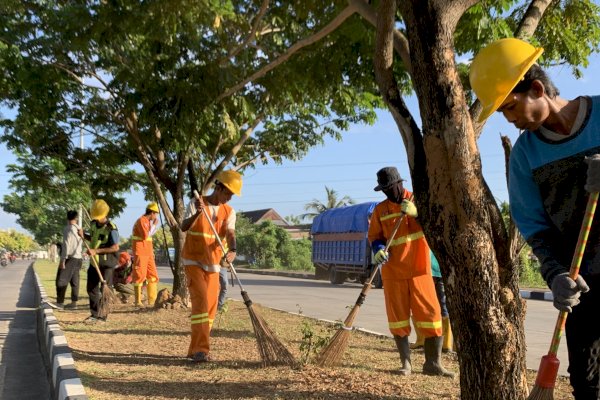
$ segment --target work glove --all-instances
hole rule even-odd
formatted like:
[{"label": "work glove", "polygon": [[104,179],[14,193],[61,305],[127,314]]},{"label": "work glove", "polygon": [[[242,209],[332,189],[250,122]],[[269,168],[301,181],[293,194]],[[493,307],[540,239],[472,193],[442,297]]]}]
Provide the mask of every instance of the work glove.
[{"label": "work glove", "polygon": [[580,303],[579,297],[581,293],[585,293],[589,291],[589,287],[583,278],[579,276],[574,280],[569,277],[569,273],[565,272],[557,275],[552,281],[551,288],[554,300],[554,307],[561,311],[572,312],[572,308]]},{"label": "work glove", "polygon": [[407,199],[404,199],[401,204],[401,210],[407,215],[411,217],[416,218],[418,215],[417,209],[414,203]]},{"label": "work glove", "polygon": [[376,252],[374,256],[374,260],[376,264],[380,264],[383,263],[388,260],[389,256],[389,253],[384,249],[380,249],[380,250]]},{"label": "work glove", "polygon": [[589,157],[585,157],[585,161],[588,166],[587,171],[587,178],[585,186],[585,190],[591,193],[600,192],[600,154],[596,154]]}]

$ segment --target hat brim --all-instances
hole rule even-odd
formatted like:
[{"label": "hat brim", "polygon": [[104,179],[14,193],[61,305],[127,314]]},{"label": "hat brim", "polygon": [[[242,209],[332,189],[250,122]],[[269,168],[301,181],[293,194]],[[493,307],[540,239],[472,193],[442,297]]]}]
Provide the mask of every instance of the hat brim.
[{"label": "hat brim", "polygon": [[377,185],[374,189],[374,191],[381,191],[386,189],[390,187],[394,184],[405,181],[404,179],[400,179],[398,180],[393,182],[388,184],[389,185],[383,186],[381,184]]}]

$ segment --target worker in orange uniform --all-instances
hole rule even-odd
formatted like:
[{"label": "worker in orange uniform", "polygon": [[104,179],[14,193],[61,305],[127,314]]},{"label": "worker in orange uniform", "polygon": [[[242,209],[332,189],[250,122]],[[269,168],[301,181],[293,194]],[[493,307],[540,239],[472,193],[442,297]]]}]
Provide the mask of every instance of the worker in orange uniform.
[{"label": "worker in orange uniform", "polygon": [[[190,202],[182,226],[182,230],[187,232],[182,254],[192,307],[191,322],[191,340],[187,355],[196,363],[209,362],[210,340],[210,333],[217,310],[217,306],[219,291],[219,274],[223,257],[229,263],[235,259],[236,253],[236,242],[235,229],[236,215],[234,210],[228,203],[234,194],[240,196],[242,187],[242,176],[237,172],[232,170],[223,171],[217,175],[213,192],[201,200],[195,199]],[[228,250],[224,255],[205,215],[203,215],[203,208],[208,213],[219,236]]]},{"label": "worker in orange uniform", "polygon": [[153,202],[146,207],[145,214],[138,219],[134,225],[132,235],[132,247],[134,258],[133,275],[134,297],[134,306],[138,307],[142,307],[142,289],[143,285],[147,280],[147,304],[149,308],[153,306],[157,296],[157,288],[159,279],[155,262],[152,237],[156,231],[158,224],[159,207],[157,203]]},{"label": "worker in orange uniform", "polygon": [[[400,355],[402,367],[399,371],[401,375],[409,375],[412,371],[409,340],[411,311],[417,327],[424,337],[425,362],[423,366],[423,374],[430,375],[453,377],[454,374],[444,369],[441,364],[442,336],[442,323],[441,312],[432,277],[430,257],[430,250],[421,227],[417,219],[418,213],[415,205],[412,201],[412,193],[403,188],[403,180],[395,167],[385,167],[377,172],[378,185],[373,190],[383,191],[387,199],[377,205],[372,214],[368,235],[369,241],[375,254],[374,261],[378,264],[383,263],[381,271],[388,322]],[[394,237],[390,237],[399,218],[403,219]],[[388,252],[385,249],[387,241],[391,241]]]}]

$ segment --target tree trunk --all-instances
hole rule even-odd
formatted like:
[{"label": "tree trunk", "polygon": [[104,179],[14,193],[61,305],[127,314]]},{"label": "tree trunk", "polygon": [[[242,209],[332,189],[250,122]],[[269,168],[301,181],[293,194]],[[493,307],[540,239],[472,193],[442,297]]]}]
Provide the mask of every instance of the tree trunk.
[{"label": "tree trunk", "polygon": [[[411,128],[408,132],[406,122],[398,125],[403,134],[415,148],[411,155],[409,150],[412,182],[421,221],[429,243],[439,259],[448,298],[448,305],[458,351],[462,399],[524,399],[528,393],[525,379],[524,302],[519,296],[518,273],[511,260],[508,236],[495,201],[483,179],[480,157],[468,108],[454,61],[453,34],[458,19],[472,2],[443,0],[413,0],[398,2],[404,20],[409,41],[413,83],[419,102],[423,135]],[[385,100],[393,114],[403,116],[407,113],[399,107],[397,102]],[[382,93],[389,92],[390,85],[378,79]],[[391,4],[383,0],[382,5]]]},{"label": "tree trunk", "polygon": [[185,241],[185,232],[181,231],[180,226],[175,226],[171,228],[175,250],[174,270],[173,289],[173,293],[179,295],[184,302],[188,296],[188,292],[184,268],[181,257],[184,243]]}]

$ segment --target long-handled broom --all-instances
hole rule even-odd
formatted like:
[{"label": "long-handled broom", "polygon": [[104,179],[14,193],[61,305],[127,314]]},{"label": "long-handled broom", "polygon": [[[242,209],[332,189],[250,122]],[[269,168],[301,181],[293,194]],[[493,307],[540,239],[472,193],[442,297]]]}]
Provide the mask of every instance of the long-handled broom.
[{"label": "long-handled broom", "polygon": [[[257,342],[258,349],[261,357],[263,366],[282,365],[296,366],[296,361],[293,356],[286,347],[282,344],[269,327],[264,319],[254,310],[252,302],[244,288],[231,262],[228,262],[231,271],[236,280],[241,291],[241,295],[248,310],[253,327]],[[227,253],[209,215],[204,207],[202,207],[202,213],[206,218],[216,239],[224,254]],[[194,191],[194,195],[198,200],[202,201],[197,191]]]},{"label": "long-handled broom", "polygon": [[[538,371],[535,384],[527,400],[551,400],[555,398],[553,394],[560,362],[557,357],[557,354],[568,313],[565,311],[560,311],[557,320],[548,354],[542,357]],[[598,199],[599,194],[597,193],[591,193],[588,199],[585,215],[580,230],[578,240],[569,271],[570,277],[574,280],[577,278],[584,252],[586,247],[588,236],[593,220]]]},{"label": "long-handled broom", "polygon": [[[97,273],[101,283],[101,296],[98,303],[98,317],[106,318],[111,311],[113,306],[117,302],[116,298],[114,294],[109,287],[102,274],[99,266],[95,256],[90,256],[90,261],[95,269]],[[84,245],[89,252],[90,248],[85,239],[83,241]],[[83,209],[91,223],[91,218],[85,207]]]},{"label": "long-handled broom", "polygon": [[[95,256],[90,256],[91,262],[95,269],[98,274],[101,284],[101,295],[98,304],[98,317],[106,318],[112,310],[112,306],[115,304],[116,300],[114,295],[104,278],[101,272],[97,261]],[[85,240],[83,240],[84,245],[88,251],[91,249]]]},{"label": "long-handled broom", "polygon": [[[343,325],[334,335],[328,344],[323,349],[317,357],[316,364],[322,367],[329,367],[338,364],[341,360],[347,347],[352,329],[353,323],[365,299],[367,294],[371,288],[371,284],[374,278],[381,268],[382,263],[379,263],[373,270],[370,275],[368,280],[364,284],[362,289],[352,309],[346,318]],[[397,221],[387,242],[384,250],[387,252],[400,225],[405,216],[403,214]]]}]

